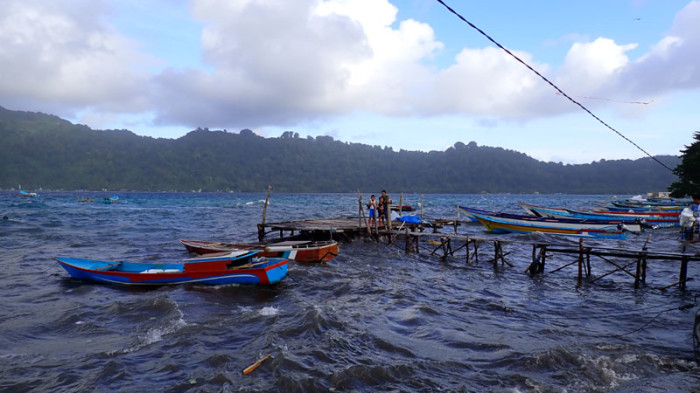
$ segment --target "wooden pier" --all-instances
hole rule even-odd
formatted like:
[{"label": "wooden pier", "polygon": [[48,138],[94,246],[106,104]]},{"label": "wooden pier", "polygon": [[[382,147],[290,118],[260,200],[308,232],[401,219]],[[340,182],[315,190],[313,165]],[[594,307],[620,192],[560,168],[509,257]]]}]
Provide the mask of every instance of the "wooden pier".
[{"label": "wooden pier", "polygon": [[[654,252],[647,250],[646,244],[639,250],[618,249],[586,245],[581,238],[577,244],[532,242],[489,237],[479,237],[457,234],[457,226],[462,223],[455,219],[439,219],[418,223],[408,223],[394,222],[391,229],[384,226],[368,227],[360,217],[338,217],[258,224],[259,235],[263,238],[270,233],[278,233],[280,238],[331,239],[349,242],[358,237],[370,238],[396,246],[401,245],[407,254],[414,253],[435,256],[442,260],[462,260],[467,264],[474,264],[483,259],[495,266],[501,265],[516,266],[507,258],[515,248],[522,253],[524,248],[531,248],[529,265],[522,272],[531,275],[546,273],[551,274],[572,266],[577,269],[577,278],[579,282],[585,281],[592,283],[618,272],[630,276],[636,288],[646,282],[647,266],[650,261],[668,261],[680,263],[680,269],[677,281],[658,288],[665,289],[675,286],[683,290],[693,278],[688,276],[688,264],[700,262],[700,255],[687,253],[676,253]],[[554,265],[554,255],[574,257],[572,259],[547,271],[548,266]],[[602,269],[598,275],[593,274],[592,260],[602,261],[602,266],[608,266],[610,270]],[[449,229],[449,233],[441,232],[445,229]]]},{"label": "wooden pier", "polygon": [[[523,273],[533,275],[546,273],[553,274],[571,266],[577,268],[578,283],[585,281],[592,283],[618,272],[631,276],[636,287],[646,283],[648,262],[653,261],[666,261],[679,263],[678,280],[658,288],[665,289],[676,286],[682,290],[686,290],[686,283],[694,279],[688,276],[688,264],[700,262],[700,254],[656,252],[647,250],[649,240],[638,250],[621,249],[587,245],[580,239],[577,245],[565,242],[557,243],[532,242],[490,237],[476,237],[457,233],[458,226],[465,222],[458,219],[437,219],[423,220],[418,223],[390,222],[385,225],[370,226],[363,212],[361,195],[358,217],[321,218],[271,223],[265,223],[266,200],[262,223],[258,225],[258,235],[261,243],[268,234],[278,232],[281,239],[306,239],[321,240],[330,239],[349,242],[358,237],[371,238],[392,245],[402,244],[407,254],[425,252],[442,260],[464,260],[466,264],[478,263],[480,254],[496,267],[503,265],[515,267],[506,257],[514,250],[521,252],[531,247],[530,261]],[[546,272],[547,267],[554,263],[554,255],[574,258]],[[601,262],[596,266],[607,266],[608,270],[603,269],[597,277],[593,273],[592,259]],[[440,231],[449,228],[449,234]],[[507,253],[506,247],[512,248]]]}]

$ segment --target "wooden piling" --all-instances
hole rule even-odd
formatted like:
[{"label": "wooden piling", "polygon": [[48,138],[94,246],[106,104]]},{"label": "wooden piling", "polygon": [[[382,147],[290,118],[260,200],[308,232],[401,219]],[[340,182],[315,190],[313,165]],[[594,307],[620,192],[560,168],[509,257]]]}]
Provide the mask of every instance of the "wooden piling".
[{"label": "wooden piling", "polygon": [[679,287],[681,290],[685,290],[686,286],[687,276],[687,270],[688,258],[684,257],[681,262],[680,274],[679,279]]},{"label": "wooden piling", "polygon": [[[366,217],[364,213],[364,207],[362,201],[362,195],[358,189],[358,199],[359,209],[358,213],[360,220],[365,220],[364,221],[364,223],[367,230],[368,235],[372,236],[371,235],[371,229]],[[359,226],[361,226],[362,222],[360,221]],[[376,212],[375,210],[375,214],[376,216]],[[375,220],[376,222],[376,217]]]},{"label": "wooden piling", "polygon": [[266,212],[269,200],[272,187],[271,185],[268,185],[267,194],[264,204],[262,217],[262,221],[261,225],[258,226],[258,234],[259,242],[262,243],[264,242],[264,238],[265,234],[264,230],[266,221]]},{"label": "wooden piling", "polygon": [[583,257],[583,239],[579,239],[579,247],[578,268],[578,281],[581,282],[582,280]]}]

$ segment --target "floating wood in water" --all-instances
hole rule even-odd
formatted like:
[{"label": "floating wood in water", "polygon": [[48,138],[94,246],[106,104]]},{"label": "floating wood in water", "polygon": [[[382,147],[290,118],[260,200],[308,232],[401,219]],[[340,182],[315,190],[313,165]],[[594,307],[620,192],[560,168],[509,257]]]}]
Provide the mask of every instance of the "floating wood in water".
[{"label": "floating wood in water", "polygon": [[243,375],[247,375],[249,374],[259,367],[264,361],[268,360],[268,359],[272,356],[268,354],[262,358],[257,361],[253,364],[246,368],[242,371]]}]

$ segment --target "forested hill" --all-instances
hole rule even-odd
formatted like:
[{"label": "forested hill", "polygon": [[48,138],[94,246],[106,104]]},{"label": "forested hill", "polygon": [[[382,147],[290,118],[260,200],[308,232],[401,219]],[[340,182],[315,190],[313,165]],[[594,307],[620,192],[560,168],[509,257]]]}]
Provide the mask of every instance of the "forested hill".
[{"label": "forested hill", "polygon": [[[479,192],[629,194],[665,190],[677,177],[651,159],[603,161],[580,165],[567,165],[541,162],[519,152],[458,142],[446,151],[416,152],[336,141],[331,137],[299,138],[297,133],[285,132],[280,138],[262,138],[247,130],[236,133],[198,129],[178,139],[157,139],[139,136],[127,130],[96,131],[82,125],[76,125],[54,116],[37,113],[11,111],[0,107],[0,189],[10,189],[21,185],[26,189],[182,191],[243,191],[264,192],[270,184],[276,192],[349,192],[386,188],[394,192],[437,193],[475,193]],[[674,169],[681,161],[678,156],[659,156],[659,160]]]}]

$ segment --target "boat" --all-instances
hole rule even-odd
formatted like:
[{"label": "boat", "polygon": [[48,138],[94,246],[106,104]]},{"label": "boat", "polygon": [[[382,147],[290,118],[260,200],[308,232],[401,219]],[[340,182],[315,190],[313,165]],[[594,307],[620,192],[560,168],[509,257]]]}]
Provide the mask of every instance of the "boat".
[{"label": "boat", "polygon": [[216,285],[235,284],[273,284],[282,280],[287,274],[288,260],[284,258],[265,258],[257,256],[254,252],[236,251],[231,253],[187,259],[179,263],[163,263],[115,262],[77,258],[57,257],[59,264],[74,278],[112,284],[131,285],[165,285],[190,283]]},{"label": "boat", "polygon": [[389,208],[393,211],[402,211],[411,212],[416,210],[415,208],[409,205],[403,205],[399,206],[397,205],[393,205]]},{"label": "boat", "polygon": [[202,255],[207,254],[225,252],[229,252],[238,250],[255,251],[259,256],[266,257],[280,257],[285,256],[298,262],[325,262],[332,259],[338,255],[338,243],[332,240],[326,241],[285,241],[269,243],[226,243],[196,240],[179,240],[190,253]]},{"label": "boat", "polygon": [[562,208],[558,208],[546,207],[530,204],[522,201],[518,201],[518,204],[529,214],[533,216],[540,217],[549,217],[553,218],[558,217],[570,217],[570,213],[566,209]]},{"label": "boat", "polygon": [[596,210],[587,211],[561,208],[544,207],[530,204],[520,201],[518,204],[530,214],[540,217],[559,218],[573,218],[593,220],[620,220],[626,223],[633,222],[638,222],[647,227],[670,227],[679,225],[679,217],[680,211],[676,212],[672,211],[636,211],[632,212],[624,211]]},{"label": "boat", "polygon": [[474,217],[492,233],[526,233],[539,232],[548,234],[589,238],[622,239],[628,238],[629,233],[640,233],[643,227],[637,222],[632,222],[578,219],[574,218],[556,218],[538,217],[530,215],[522,215],[506,213],[500,213],[458,206],[462,210]]},{"label": "boat", "polygon": [[106,197],[102,199],[102,202],[106,204],[109,204],[116,203],[119,201],[119,197],[115,195],[115,196],[110,197]]},{"label": "boat", "polygon": [[38,194],[34,192],[28,192],[24,190],[20,190],[20,195],[22,195],[24,197],[38,197]]},{"label": "boat", "polygon": [[631,212],[609,211],[602,211],[598,210],[592,211],[584,211],[567,209],[570,214],[575,218],[590,219],[617,220],[632,221],[636,220],[641,221],[651,226],[660,227],[670,227],[679,226],[679,219],[680,211],[676,212],[671,211],[667,212]]}]

